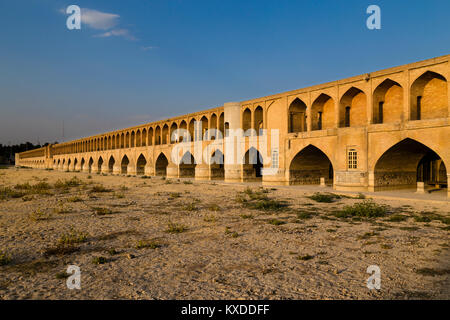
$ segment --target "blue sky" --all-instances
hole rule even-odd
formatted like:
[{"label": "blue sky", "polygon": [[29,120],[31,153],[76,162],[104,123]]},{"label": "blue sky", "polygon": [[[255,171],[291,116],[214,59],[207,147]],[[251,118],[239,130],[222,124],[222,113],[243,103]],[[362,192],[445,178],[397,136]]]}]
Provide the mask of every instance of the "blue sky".
[{"label": "blue sky", "polygon": [[[0,143],[63,141],[218,106],[228,101],[238,101],[304,87],[450,53],[449,13],[450,0],[409,1],[319,0],[303,1],[235,0],[139,0],[117,1],[1,0],[0,6]],[[87,16],[81,30],[67,30],[64,9],[71,4],[79,5]],[[366,26],[366,8],[372,4],[380,5],[382,15],[382,30],[369,30]],[[62,122],[66,130],[62,137]]]}]

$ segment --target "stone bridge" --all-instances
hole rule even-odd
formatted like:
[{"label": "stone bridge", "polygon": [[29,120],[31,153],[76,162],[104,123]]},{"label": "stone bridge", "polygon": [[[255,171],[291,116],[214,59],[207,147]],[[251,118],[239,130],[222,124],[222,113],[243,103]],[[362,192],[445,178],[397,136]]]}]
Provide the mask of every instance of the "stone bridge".
[{"label": "stone bridge", "polygon": [[450,77],[450,55],[440,57],[305,88],[241,102],[227,103],[220,107],[71,141],[16,154],[16,165],[36,168],[130,175],[160,175],[170,177],[191,177],[202,180],[222,179],[232,182],[258,181],[270,185],[315,184],[329,185],[338,190],[373,191],[399,189],[433,189],[448,188],[450,160],[450,90],[447,82]]}]

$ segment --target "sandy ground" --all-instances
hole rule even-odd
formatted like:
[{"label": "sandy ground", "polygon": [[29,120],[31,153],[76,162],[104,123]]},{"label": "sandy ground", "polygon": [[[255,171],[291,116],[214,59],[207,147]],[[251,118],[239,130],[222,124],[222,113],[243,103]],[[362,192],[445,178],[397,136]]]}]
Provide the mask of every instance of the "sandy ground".
[{"label": "sandy ground", "polygon": [[[448,202],[428,202],[409,200],[373,200],[389,207],[389,211],[408,216],[404,221],[389,221],[389,216],[370,219],[337,218],[333,214],[348,205],[364,201],[360,199],[340,198],[331,203],[320,203],[308,198],[313,192],[287,187],[262,188],[257,184],[226,184],[222,182],[200,182],[189,180],[164,180],[160,177],[144,178],[11,168],[0,170],[0,189],[26,183],[31,185],[44,182],[53,186],[47,190],[17,198],[4,197],[0,202],[0,250],[9,258],[0,268],[0,298],[5,299],[450,299],[449,213]],[[246,199],[253,194],[285,202],[287,206],[281,209],[267,210],[250,208],[238,199]],[[51,253],[49,249],[60,248],[59,239],[71,230],[87,236],[84,241],[67,246],[77,251]],[[68,290],[63,274],[69,264],[81,267],[81,290]],[[370,290],[365,286],[369,274],[365,272],[369,265],[378,265],[381,270],[381,290]],[[81,185],[65,188],[54,188],[55,182],[68,180],[75,176],[82,181]],[[169,222],[186,228],[177,234],[168,232]],[[445,219],[419,222],[414,217],[423,217],[432,214]],[[105,257],[105,263],[94,264],[95,257]],[[105,187],[107,192],[94,192],[97,185]],[[152,246],[137,248],[138,241]],[[242,192],[250,187],[254,192]],[[273,220],[284,224],[270,224]]]}]

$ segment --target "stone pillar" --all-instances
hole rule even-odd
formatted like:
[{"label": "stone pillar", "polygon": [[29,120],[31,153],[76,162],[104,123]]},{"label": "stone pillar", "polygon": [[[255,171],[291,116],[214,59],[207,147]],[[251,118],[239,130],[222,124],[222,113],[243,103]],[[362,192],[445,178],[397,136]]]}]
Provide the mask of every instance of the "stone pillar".
[{"label": "stone pillar", "polygon": [[121,174],[121,165],[119,164],[115,164],[113,167],[113,173],[114,175],[118,175]]},{"label": "stone pillar", "polygon": [[76,171],[80,171],[81,170],[81,166],[80,162],[79,163],[78,161],[74,167],[75,172]]},{"label": "stone pillar", "polygon": [[447,175],[447,187],[448,185],[447,189],[448,189],[447,193],[447,197],[450,198],[450,182],[449,184],[450,180],[450,173],[448,174]]},{"label": "stone pillar", "polygon": [[109,167],[108,163],[104,162],[102,165],[101,169],[101,173],[108,173],[109,171]]},{"label": "stone pillar", "polygon": [[207,164],[203,163],[201,164],[197,164],[195,168],[195,180],[210,180],[210,166]]},{"label": "stone pillar", "polygon": [[239,164],[225,164],[224,168],[225,170],[225,182],[241,182],[242,168],[243,167]]},{"label": "stone pillar", "polygon": [[415,192],[419,193],[423,193],[421,194],[425,193],[425,183],[423,182],[417,182],[417,191]]},{"label": "stone pillar", "polygon": [[148,164],[146,166],[145,164],[144,171],[144,175],[149,176],[153,176],[155,175],[154,168],[152,165]]},{"label": "stone pillar", "polygon": [[320,187],[326,187],[325,178],[324,177],[320,177]]},{"label": "stone pillar", "polygon": [[129,163],[127,167],[127,175],[137,175],[137,170],[136,165],[135,165],[131,163]]},{"label": "stone pillar", "polygon": [[178,178],[179,176],[178,170],[178,166],[172,163],[171,163],[167,166],[166,177],[169,178]]},{"label": "stone pillar", "polygon": [[371,192],[375,192],[375,177],[374,172],[368,172],[368,191]]},{"label": "stone pillar", "polygon": [[66,161],[62,166],[62,171],[68,171],[68,165]]}]

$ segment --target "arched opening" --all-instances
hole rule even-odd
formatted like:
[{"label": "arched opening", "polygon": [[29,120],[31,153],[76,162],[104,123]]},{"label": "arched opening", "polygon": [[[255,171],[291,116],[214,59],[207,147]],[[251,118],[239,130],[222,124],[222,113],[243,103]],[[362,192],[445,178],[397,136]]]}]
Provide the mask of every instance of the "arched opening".
[{"label": "arched opening", "polygon": [[93,166],[94,162],[92,156],[89,160],[88,165],[88,172],[91,173],[92,171]]},{"label": "arched opening", "polygon": [[193,156],[190,152],[186,152],[183,156],[179,165],[179,176],[182,177],[195,177],[195,170],[196,164],[195,160]]},{"label": "arched opening", "polygon": [[179,141],[181,142],[185,141],[184,142],[188,141],[188,137],[187,124],[185,120],[181,121],[179,128],[180,129],[179,136]]},{"label": "arched opening", "polygon": [[163,127],[162,132],[162,143],[163,145],[168,143],[168,141],[169,129],[167,124],[166,123]]},{"label": "arched opening", "polygon": [[166,157],[162,152],[158,157],[155,163],[155,175],[158,176],[166,176],[167,171],[168,161]]},{"label": "arched opening", "polygon": [[149,128],[148,133],[148,145],[151,146],[153,145],[153,128]]},{"label": "arched opening", "polygon": [[111,156],[108,163],[108,171],[109,173],[113,173],[114,168],[115,160],[113,156]]},{"label": "arched opening", "polygon": [[125,146],[125,137],[123,132],[121,135],[121,141],[120,148],[124,148]]},{"label": "arched opening", "polygon": [[434,72],[427,71],[413,82],[410,92],[411,97],[410,100],[411,105],[410,112],[410,120],[417,120],[439,118],[443,118],[448,117],[448,97],[447,82],[444,76]]},{"label": "arched opening", "polygon": [[97,168],[99,173],[103,171],[102,170],[103,161],[102,157],[99,157],[98,162],[98,168]]},{"label": "arched opening", "polygon": [[126,155],[122,158],[121,165],[121,174],[127,174],[128,170],[129,160],[127,156]]},{"label": "arched opening", "polygon": [[210,175],[211,179],[215,180],[219,180],[224,178],[224,157],[223,153],[219,150],[215,150],[211,157],[210,162]]},{"label": "arched opening", "polygon": [[140,130],[137,130],[136,135],[136,147],[141,147],[142,143],[141,145],[141,134]]},{"label": "arched opening", "polygon": [[209,139],[209,137],[207,135],[208,128],[209,128],[208,124],[208,120],[205,115],[201,119],[201,123],[200,140],[205,140],[205,141]]},{"label": "arched opening", "polygon": [[69,157],[67,164],[67,170],[70,170],[71,160]]},{"label": "arched opening", "polygon": [[170,131],[170,142],[173,143],[177,143],[179,140],[177,129],[178,129],[177,124],[175,122],[171,124]]},{"label": "arched opening", "polygon": [[414,190],[417,186],[417,182],[424,182],[426,188],[431,188],[444,187],[448,186],[446,167],[439,155],[427,146],[412,139],[407,138],[388,149],[378,160],[375,166],[374,173],[374,190],[406,189],[410,188]]},{"label": "arched opening", "polygon": [[224,125],[224,131],[223,133],[224,137],[228,137],[229,136],[229,132],[230,128],[229,122],[225,122]]},{"label": "arched opening", "polygon": [[401,86],[396,82],[390,79],[386,79],[374,90],[373,97],[373,123],[377,124],[383,123],[387,123],[399,121],[402,119],[403,109],[403,90]]},{"label": "arched opening", "polygon": [[77,170],[77,165],[78,161],[76,157],[74,160],[74,170]]},{"label": "arched opening", "polygon": [[195,135],[195,124],[196,120],[194,118],[190,120],[189,124],[189,128],[188,131],[189,129],[190,140],[188,141],[196,141],[197,139],[197,137]]},{"label": "arched opening", "polygon": [[252,128],[251,121],[251,112],[249,108],[246,108],[243,113],[242,116],[242,127],[245,136],[250,136],[251,134],[252,133],[248,132],[247,131]]},{"label": "arched opening", "polygon": [[318,148],[312,145],[309,145],[302,150],[292,159],[289,169],[289,183],[292,185],[316,185],[320,184],[320,178],[324,178],[326,184],[333,184],[333,175],[334,177],[333,167],[331,162],[324,152],[323,152]]},{"label": "arched opening", "polygon": [[256,131],[257,135],[262,135],[263,125],[263,108],[260,106],[259,106],[255,109],[254,114],[254,126],[253,126]]},{"label": "arched opening", "polygon": [[125,138],[125,146],[126,148],[130,148],[130,134],[131,133],[127,132]]},{"label": "arched opening", "polygon": [[145,158],[141,153],[140,156],[138,158],[136,165],[136,171],[137,175],[144,175],[145,173],[145,167],[147,163],[146,159]]},{"label": "arched opening", "polygon": [[81,171],[85,171],[84,170],[85,161],[84,158],[82,158],[80,163],[80,167]]},{"label": "arched opening", "polygon": [[311,122],[312,130],[322,130],[329,129],[335,127],[335,115],[334,110],[335,104],[333,99],[329,95],[321,93],[317,99],[312,103],[311,114]]},{"label": "arched opening", "polygon": [[289,126],[289,132],[292,133],[299,132],[303,132],[307,130],[306,119],[306,113],[307,107],[305,103],[301,100],[297,98],[290,104],[288,112]]},{"label": "arched opening", "polygon": [[220,132],[220,133],[217,137],[217,138],[221,138],[225,137],[225,128],[224,117],[224,113],[222,112],[219,117],[219,123],[218,128]]},{"label": "arched opening", "polygon": [[155,132],[155,145],[161,145],[161,130],[159,126],[157,126]]},{"label": "arched opening", "polygon": [[142,131],[141,147],[142,145],[143,147],[147,145],[147,130],[144,128]]},{"label": "arched opening", "polygon": [[339,117],[339,127],[346,127],[363,126],[367,125],[367,114],[366,109],[367,103],[366,94],[361,90],[357,88],[352,87],[343,95],[340,102]]},{"label": "arched opening", "polygon": [[259,151],[255,147],[251,147],[246,153],[244,157],[243,170],[243,181],[261,181],[262,179],[263,160],[262,156]]},{"label": "arched opening", "polygon": [[211,140],[215,140],[217,137],[217,117],[215,113],[213,113],[210,119],[209,133],[209,137]]}]

